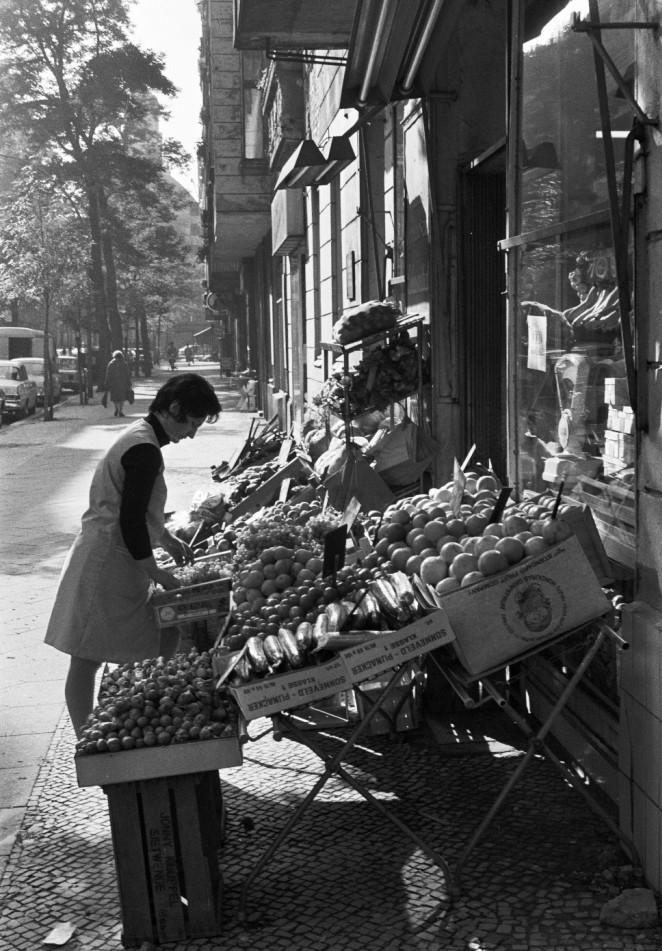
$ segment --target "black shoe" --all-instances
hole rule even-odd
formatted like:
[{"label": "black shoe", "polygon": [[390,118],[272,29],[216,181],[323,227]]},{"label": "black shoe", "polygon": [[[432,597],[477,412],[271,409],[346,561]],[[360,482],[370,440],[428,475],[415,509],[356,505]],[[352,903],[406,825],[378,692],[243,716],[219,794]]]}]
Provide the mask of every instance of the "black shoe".
[{"label": "black shoe", "polygon": [[121,411],[118,415],[121,417],[125,417],[125,414],[122,412]]},{"label": "black shoe", "polygon": [[114,412],[114,416],[116,417],[119,416],[119,413],[116,409]]}]

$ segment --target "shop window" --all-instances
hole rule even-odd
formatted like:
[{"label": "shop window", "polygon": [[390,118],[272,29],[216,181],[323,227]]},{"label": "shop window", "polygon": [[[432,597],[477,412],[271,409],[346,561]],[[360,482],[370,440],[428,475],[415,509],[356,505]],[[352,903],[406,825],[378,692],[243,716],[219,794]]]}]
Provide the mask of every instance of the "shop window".
[{"label": "shop window", "polygon": [[[551,17],[541,17],[542,4],[531,4],[527,15],[536,16],[535,30],[526,23],[521,65],[521,115],[518,174],[516,183],[518,232],[506,242],[517,264],[509,269],[515,291],[511,299],[516,388],[511,408],[516,439],[517,478],[522,494],[557,493],[562,484],[564,495],[592,506],[607,547],[613,537],[633,537],[634,421],[629,399],[602,135],[592,45],[585,35],[572,29],[574,12],[588,18],[588,3],[573,1]],[[622,188],[624,139],[632,124],[632,113],[612,77],[606,77],[619,192]],[[622,74],[634,60],[633,30],[604,31],[603,41]],[[607,0],[599,5],[602,21],[633,18],[632,5],[621,0]],[[620,545],[607,552],[622,562],[633,562],[633,549]]]},{"label": "shop window", "polygon": [[264,131],[261,96],[261,79],[265,65],[263,52],[259,51],[243,51],[242,56],[243,123],[243,158],[250,160],[264,160]]}]

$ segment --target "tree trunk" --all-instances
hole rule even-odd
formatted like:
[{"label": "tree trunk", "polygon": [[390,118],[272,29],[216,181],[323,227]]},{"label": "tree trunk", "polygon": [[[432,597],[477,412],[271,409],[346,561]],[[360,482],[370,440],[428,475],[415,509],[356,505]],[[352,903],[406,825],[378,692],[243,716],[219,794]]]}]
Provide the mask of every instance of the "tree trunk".
[{"label": "tree trunk", "polygon": [[144,375],[147,377],[151,376],[153,365],[147,322],[147,317],[144,305],[141,301],[139,310],[140,330],[140,334],[142,350],[142,363]]},{"label": "tree trunk", "polygon": [[94,185],[90,184],[87,191],[89,220],[91,237],[89,277],[91,286],[92,303],[99,340],[100,359],[103,366],[110,361],[111,347],[111,341],[108,323],[104,279],[100,223],[97,191]]},{"label": "tree trunk", "polygon": [[54,417],[53,406],[52,381],[52,369],[49,334],[50,326],[50,301],[48,292],[45,292],[44,297],[45,310],[44,329],[44,351],[43,355],[44,361],[44,421],[52,421]]},{"label": "tree trunk", "polygon": [[103,188],[98,187],[99,206],[101,221],[101,243],[103,259],[105,270],[105,287],[107,314],[110,331],[111,342],[113,350],[122,349],[123,333],[122,323],[117,302],[117,282],[112,239],[107,220],[108,204]]}]

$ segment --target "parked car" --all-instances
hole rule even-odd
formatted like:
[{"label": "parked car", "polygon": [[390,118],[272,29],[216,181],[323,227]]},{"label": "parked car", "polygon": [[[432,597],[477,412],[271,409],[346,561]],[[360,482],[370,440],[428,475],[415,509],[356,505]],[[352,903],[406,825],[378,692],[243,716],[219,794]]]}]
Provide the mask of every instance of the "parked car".
[{"label": "parked car", "polygon": [[[62,390],[67,390],[78,394],[80,386],[78,360],[77,355],[62,355],[58,357],[58,369]],[[81,374],[83,389],[87,384],[87,371],[85,367],[81,367]]]},{"label": "parked car", "polygon": [[[32,357],[19,361],[12,361],[12,363],[18,363],[22,362],[27,371],[29,379],[34,380],[37,385],[37,404],[43,406],[45,393],[45,369],[44,365],[45,361],[41,358]],[[60,376],[55,368],[51,369],[50,382],[52,398],[52,402],[55,403],[61,399],[62,389]]]},{"label": "parked car", "polygon": [[37,383],[29,378],[26,367],[24,362],[19,360],[12,361],[6,360],[0,360],[0,385],[4,391],[5,399],[3,415],[19,419],[35,413],[37,405]]}]

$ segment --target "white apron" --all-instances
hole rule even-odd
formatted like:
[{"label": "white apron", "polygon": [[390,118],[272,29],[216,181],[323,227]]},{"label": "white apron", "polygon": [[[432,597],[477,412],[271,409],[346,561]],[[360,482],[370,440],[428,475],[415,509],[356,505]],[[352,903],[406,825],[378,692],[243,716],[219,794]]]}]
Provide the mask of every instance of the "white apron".
[{"label": "white apron", "polygon": [[[130,446],[148,442],[160,449],[157,437],[151,425],[144,419],[129,426],[110,448],[98,465],[91,483],[89,507],[82,519],[82,528],[65,561],[56,598],[45,637],[46,643],[65,653],[88,660],[125,664],[175,652],[179,636],[179,629],[168,629],[162,633],[155,623],[151,606],[148,602],[150,578],[129,553],[122,539],[119,524],[120,499],[125,476],[121,458]],[[163,475],[163,462],[149,502],[147,521],[152,546],[157,546],[164,527],[167,489]]]}]

